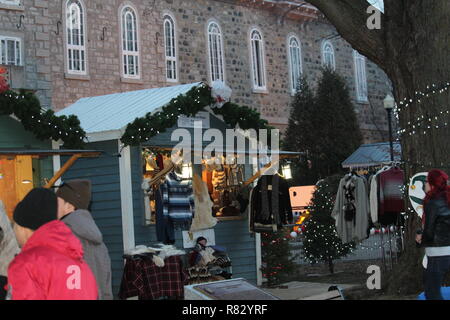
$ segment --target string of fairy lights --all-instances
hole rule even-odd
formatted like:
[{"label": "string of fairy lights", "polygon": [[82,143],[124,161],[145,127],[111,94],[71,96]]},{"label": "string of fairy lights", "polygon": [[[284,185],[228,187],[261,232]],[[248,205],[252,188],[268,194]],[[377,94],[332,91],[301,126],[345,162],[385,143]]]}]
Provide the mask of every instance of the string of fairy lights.
[{"label": "string of fairy lights", "polygon": [[[414,122],[408,121],[408,128],[400,128],[397,132],[397,142],[403,136],[412,136],[418,134],[426,135],[428,130],[447,128],[449,125],[449,106],[442,106],[436,114],[423,114],[417,117],[418,118]],[[421,104],[426,99],[438,94],[447,93],[450,87],[450,82],[445,82],[444,84],[438,85],[435,84],[427,85],[426,90],[422,91],[416,91],[414,97],[401,99],[398,104],[395,105],[394,110],[394,114],[397,120],[399,120],[401,112],[407,109],[414,104]],[[429,109],[425,108],[423,109],[425,112]]]}]

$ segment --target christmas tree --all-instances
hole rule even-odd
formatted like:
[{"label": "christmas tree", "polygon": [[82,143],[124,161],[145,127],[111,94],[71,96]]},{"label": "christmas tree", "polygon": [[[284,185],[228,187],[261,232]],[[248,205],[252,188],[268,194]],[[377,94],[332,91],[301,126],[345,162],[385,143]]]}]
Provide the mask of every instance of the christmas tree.
[{"label": "christmas tree", "polygon": [[268,287],[279,284],[290,274],[294,271],[296,266],[294,262],[295,256],[292,256],[289,243],[290,239],[287,230],[278,230],[280,231],[269,233],[262,233],[261,236],[262,258],[262,264],[261,270],[264,276],[267,280]]},{"label": "christmas tree", "polygon": [[291,113],[284,141],[283,147],[289,150],[305,152],[306,156],[293,163],[293,176],[295,185],[313,185],[320,179],[339,173],[343,173],[341,163],[361,145],[362,137],[348,89],[342,77],[330,69],[324,69],[315,94],[311,91],[305,78],[300,79],[299,89],[291,105]]},{"label": "christmas tree", "polygon": [[315,170],[317,168],[309,168],[308,165],[310,162],[309,155],[314,153],[315,147],[314,142],[314,127],[320,120],[320,116],[315,111],[315,99],[314,94],[309,86],[305,77],[302,77],[299,82],[298,89],[291,104],[291,111],[287,129],[282,147],[288,150],[308,152],[308,156],[292,160],[292,170],[293,176],[292,183],[295,185],[312,185],[316,183],[318,174]]},{"label": "christmas tree", "polygon": [[316,191],[315,191],[311,202],[310,217],[305,224],[305,229],[303,233],[303,256],[311,263],[316,263],[323,262],[327,264],[331,273],[334,273],[334,266],[333,261],[347,255],[355,245],[354,243],[347,244],[343,244],[336,231],[335,224],[335,220],[330,216],[333,209],[336,194],[339,186],[340,176],[336,175],[327,178],[318,182]]}]

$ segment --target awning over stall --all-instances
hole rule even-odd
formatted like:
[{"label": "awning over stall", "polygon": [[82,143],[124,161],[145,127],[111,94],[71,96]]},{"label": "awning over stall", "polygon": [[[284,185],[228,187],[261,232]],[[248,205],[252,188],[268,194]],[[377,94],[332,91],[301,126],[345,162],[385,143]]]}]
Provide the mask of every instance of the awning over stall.
[{"label": "awning over stall", "polygon": [[[386,164],[391,163],[390,152],[390,142],[384,142],[382,143],[378,143],[361,145],[357,150],[342,163],[342,168],[355,168],[368,167]],[[393,143],[394,155],[394,161],[401,161],[401,144],[398,142]]]},{"label": "awning over stall", "polygon": [[58,116],[63,116],[76,115],[80,121],[81,127],[85,130],[88,135],[93,133],[116,132],[125,129],[128,124],[133,122],[137,118],[143,117],[150,112],[154,112],[165,105],[178,96],[186,93],[193,88],[201,85],[201,81],[195,83],[165,87],[117,93],[106,95],[83,98],[57,113]]}]

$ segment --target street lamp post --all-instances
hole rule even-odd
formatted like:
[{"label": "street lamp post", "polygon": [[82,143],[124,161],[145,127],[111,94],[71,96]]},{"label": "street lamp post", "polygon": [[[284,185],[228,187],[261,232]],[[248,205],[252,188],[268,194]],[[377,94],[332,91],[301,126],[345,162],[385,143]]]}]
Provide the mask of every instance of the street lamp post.
[{"label": "street lamp post", "polygon": [[392,128],[392,110],[394,107],[395,101],[392,96],[389,93],[384,100],[384,108],[386,109],[388,116],[389,139],[390,143],[390,154],[391,160],[393,163],[394,159],[393,145]]}]

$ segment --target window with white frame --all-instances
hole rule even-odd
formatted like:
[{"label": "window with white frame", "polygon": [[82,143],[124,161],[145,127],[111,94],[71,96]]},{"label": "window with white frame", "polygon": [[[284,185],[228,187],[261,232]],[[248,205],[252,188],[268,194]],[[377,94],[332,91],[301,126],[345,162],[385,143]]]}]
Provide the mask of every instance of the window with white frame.
[{"label": "window with white frame", "polygon": [[165,45],[166,67],[166,77],[167,81],[175,82],[178,80],[177,67],[176,39],[175,28],[175,23],[172,17],[168,15],[164,15],[164,25]]},{"label": "window with white frame", "polygon": [[218,24],[214,22],[210,22],[208,25],[208,41],[209,61],[210,73],[212,82],[219,80],[225,82],[224,61],[224,57],[222,41],[222,35],[221,30]]},{"label": "window with white frame", "polygon": [[323,62],[322,60],[323,65],[328,67],[333,70],[335,70],[335,57],[333,45],[328,41],[323,42],[322,51]]},{"label": "window with white frame", "polygon": [[5,36],[0,35],[0,64],[7,65],[14,65],[18,66],[22,65],[21,48],[21,38]]},{"label": "window with white frame", "polygon": [[291,91],[293,95],[297,91],[300,79],[302,72],[302,62],[301,49],[300,42],[296,36],[291,36],[288,40],[288,44],[289,52],[288,52],[290,68]]},{"label": "window with white frame", "polygon": [[66,5],[66,25],[67,67],[68,73],[75,74],[86,74],[86,61],[85,28],[85,16],[83,4],[79,1],[69,0]]},{"label": "window with white frame", "polygon": [[357,100],[363,102],[367,102],[368,100],[367,78],[366,75],[366,60],[364,56],[360,54],[355,50],[353,51],[354,55],[355,77],[356,90],[356,94]]},{"label": "window with white frame", "polygon": [[261,34],[257,29],[253,29],[250,34],[251,49],[252,71],[253,85],[254,89],[266,90],[265,66],[264,57],[264,47],[263,38]]},{"label": "window with white frame", "polygon": [[21,1],[22,0],[0,0],[0,4],[12,5],[19,6]]},{"label": "window with white frame", "polygon": [[122,9],[121,15],[122,35],[122,52],[123,76],[126,78],[140,78],[139,61],[138,29],[138,28],[136,11],[132,8],[127,6]]}]

